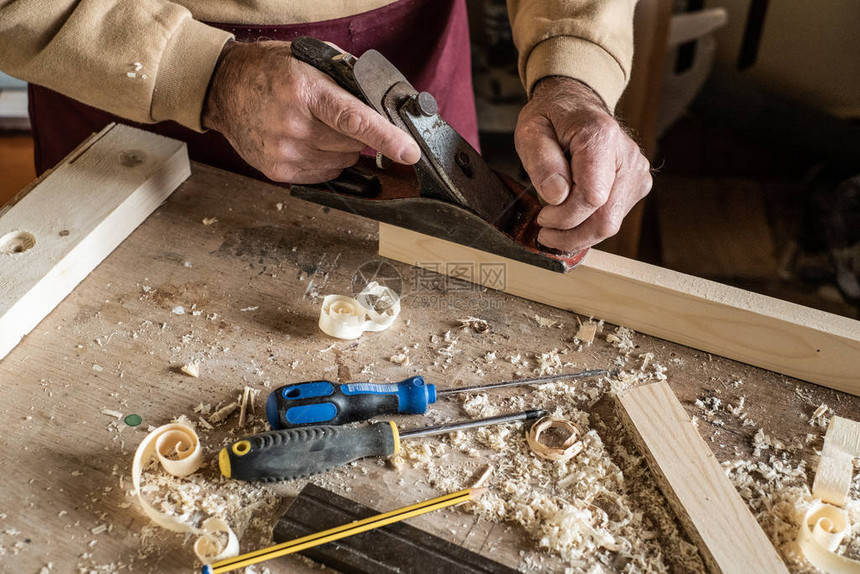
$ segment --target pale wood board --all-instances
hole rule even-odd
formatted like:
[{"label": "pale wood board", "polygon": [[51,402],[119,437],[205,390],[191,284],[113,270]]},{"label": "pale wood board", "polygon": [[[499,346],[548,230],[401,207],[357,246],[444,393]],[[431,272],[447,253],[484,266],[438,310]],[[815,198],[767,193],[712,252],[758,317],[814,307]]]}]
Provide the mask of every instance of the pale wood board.
[{"label": "pale wood board", "polygon": [[787,569],[765,534],[727,477],[721,466],[693,425],[689,417],[667,383],[663,381],[627,390],[617,395],[620,415],[654,474],[661,489],[688,533],[697,545],[710,570],[716,573],[788,573]]},{"label": "pale wood board", "polygon": [[[0,239],[18,236],[24,238],[19,252],[0,253],[0,360],[50,312],[190,175],[190,165],[184,143],[122,125],[110,125],[69,156],[47,176],[0,213]],[[35,245],[25,247],[34,239]]]},{"label": "pale wood board", "polygon": [[[389,225],[380,223],[379,254],[386,257],[461,278],[538,302],[602,319],[657,337],[856,395],[860,393],[860,322],[592,249],[578,268],[566,274],[552,272],[475,249]],[[502,274],[485,272],[503,270]]]}]

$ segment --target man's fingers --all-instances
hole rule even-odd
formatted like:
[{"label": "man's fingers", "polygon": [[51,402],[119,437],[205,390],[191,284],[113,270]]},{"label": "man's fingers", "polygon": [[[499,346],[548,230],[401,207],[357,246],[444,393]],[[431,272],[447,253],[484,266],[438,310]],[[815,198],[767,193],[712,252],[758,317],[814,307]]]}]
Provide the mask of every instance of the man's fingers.
[{"label": "man's fingers", "polygon": [[309,134],[300,138],[308,145],[316,150],[339,152],[345,153],[350,152],[360,152],[367,147],[364,143],[336,131],[327,125],[318,120],[314,119],[309,127]]},{"label": "man's fingers", "polygon": [[421,151],[417,144],[408,134],[392,124],[371,108],[332,82],[326,82],[311,96],[308,106],[313,115],[328,126],[346,136],[359,141],[397,162],[405,164],[413,164],[420,159]]},{"label": "man's fingers", "polygon": [[607,202],[616,179],[616,158],[614,149],[599,141],[592,144],[573,147],[571,160],[573,183],[570,193],[562,204],[544,207],[538,217],[538,224],[544,227],[559,229],[571,229],[579,225],[587,219]]},{"label": "man's fingers", "polygon": [[566,156],[557,140],[554,129],[548,122],[534,122],[516,130],[515,137],[515,147],[522,161],[523,165],[540,197],[550,205],[558,205],[565,201],[570,191],[570,170]]},{"label": "man's fingers", "polygon": [[576,252],[596,244],[603,240],[616,234],[626,213],[625,209],[606,205],[574,229],[563,229],[543,228],[538,235],[538,242],[542,245],[566,252]]},{"label": "man's fingers", "polygon": [[545,228],[540,231],[537,239],[542,245],[568,252],[579,251],[616,234],[619,230],[624,218],[633,206],[647,194],[651,186],[651,176],[646,170],[644,177],[634,168],[619,171],[611,190],[609,199],[581,223],[574,228],[561,229]]},{"label": "man's fingers", "polygon": [[355,164],[359,158],[359,152],[349,152],[345,153],[319,150],[302,143],[298,144],[292,141],[286,140],[281,143],[277,153],[269,156],[261,162],[267,167],[263,171],[266,176],[276,181],[296,183],[316,183],[333,179],[339,175],[342,170]]}]

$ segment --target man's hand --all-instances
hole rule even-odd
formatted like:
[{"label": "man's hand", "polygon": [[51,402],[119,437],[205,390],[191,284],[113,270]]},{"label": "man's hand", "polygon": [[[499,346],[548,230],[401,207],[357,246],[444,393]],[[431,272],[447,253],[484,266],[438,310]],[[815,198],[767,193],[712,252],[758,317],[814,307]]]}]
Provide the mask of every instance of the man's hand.
[{"label": "man's hand", "polygon": [[537,222],[542,228],[537,239],[542,245],[568,252],[574,252],[591,246],[617,233],[623,219],[633,206],[650,191],[652,183],[649,163],[637,146],[608,112],[599,97],[587,86],[571,78],[551,77],[540,81],[533,90],[532,98],[520,113],[515,134],[516,149],[531,180],[541,198],[548,204],[540,212]]},{"label": "man's hand", "polygon": [[420,149],[412,138],[338,85],[324,73],[291,57],[289,43],[269,41],[252,43],[229,43],[225,48],[211,84],[203,115],[203,126],[221,132],[244,160],[273,180],[294,183],[315,183],[330,180],[357,161],[361,151],[368,146],[401,163],[414,164],[420,157]]}]

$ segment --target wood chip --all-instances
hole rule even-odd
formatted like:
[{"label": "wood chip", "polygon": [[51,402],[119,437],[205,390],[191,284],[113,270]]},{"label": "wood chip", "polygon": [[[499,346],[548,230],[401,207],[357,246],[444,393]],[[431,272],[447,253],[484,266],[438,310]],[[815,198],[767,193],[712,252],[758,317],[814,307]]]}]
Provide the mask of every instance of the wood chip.
[{"label": "wood chip", "polygon": [[257,391],[247,386],[244,387],[241,403],[238,427],[245,427],[246,419],[249,405],[253,411],[253,403],[257,393]]},{"label": "wood chip", "polygon": [[464,319],[459,319],[459,326],[464,329],[470,329],[476,333],[483,333],[489,331],[490,327],[486,320],[470,316]]},{"label": "wood chip", "polygon": [[239,408],[239,403],[233,402],[218,410],[209,417],[208,421],[212,424],[216,424],[224,421],[234,412]]},{"label": "wood chip", "polygon": [[597,333],[598,325],[592,322],[587,322],[579,326],[576,337],[580,342],[586,345],[591,345]]},{"label": "wood chip", "polygon": [[191,377],[198,378],[200,373],[199,366],[200,368],[200,363],[196,361],[184,364],[180,369],[181,372]]}]

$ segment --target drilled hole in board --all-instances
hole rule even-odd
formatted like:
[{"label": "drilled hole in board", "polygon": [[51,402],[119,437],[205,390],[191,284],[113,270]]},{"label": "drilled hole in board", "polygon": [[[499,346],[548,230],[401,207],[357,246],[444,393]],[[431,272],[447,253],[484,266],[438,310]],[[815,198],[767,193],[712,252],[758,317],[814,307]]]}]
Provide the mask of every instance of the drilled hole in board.
[{"label": "drilled hole in board", "polygon": [[22,253],[34,247],[36,243],[36,239],[34,235],[28,232],[22,231],[12,231],[0,237],[0,254],[15,255]]},{"label": "drilled hole in board", "polygon": [[120,153],[120,163],[126,167],[136,167],[146,162],[147,158],[146,153],[140,150],[128,150]]}]

